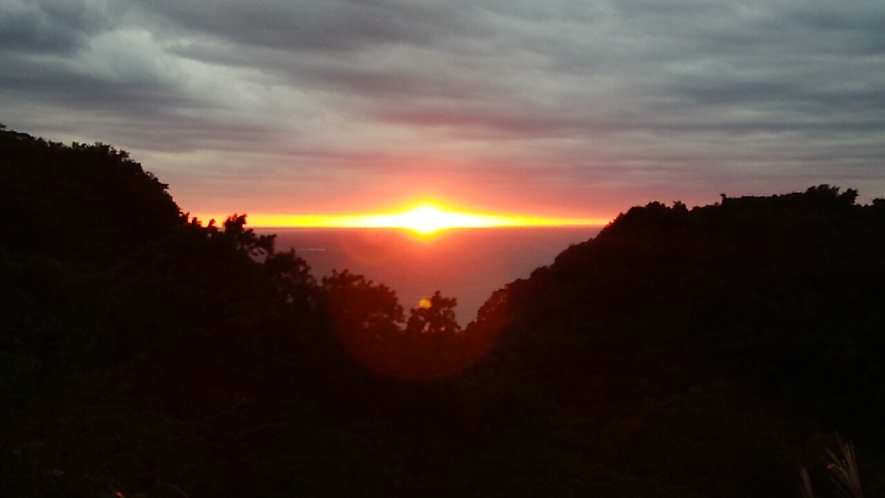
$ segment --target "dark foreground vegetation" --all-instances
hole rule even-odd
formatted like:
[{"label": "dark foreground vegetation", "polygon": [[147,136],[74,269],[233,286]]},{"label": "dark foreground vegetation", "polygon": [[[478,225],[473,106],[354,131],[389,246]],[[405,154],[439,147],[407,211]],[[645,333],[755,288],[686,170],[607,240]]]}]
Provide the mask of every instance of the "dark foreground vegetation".
[{"label": "dark foreground vegetation", "polygon": [[203,224],[182,214],[161,183],[124,153],[103,145],[69,147],[0,129],[0,205],[6,225],[0,233],[0,495],[88,497],[330,496],[757,497],[800,496],[799,467],[806,466],[818,496],[838,496],[821,456],[837,450],[835,433],[854,441],[866,497],[885,496],[885,202],[857,205],[854,191],[821,186],[787,196],[730,198],[702,208],[654,203],[623,213],[594,239],[566,249],[553,264],[492,294],[475,321],[460,331],[450,312],[456,301],[436,294],[421,308],[405,311],[389,288],[343,271],[315,281],[304,261],[246,228],[244,216],[233,216],[221,225]]}]

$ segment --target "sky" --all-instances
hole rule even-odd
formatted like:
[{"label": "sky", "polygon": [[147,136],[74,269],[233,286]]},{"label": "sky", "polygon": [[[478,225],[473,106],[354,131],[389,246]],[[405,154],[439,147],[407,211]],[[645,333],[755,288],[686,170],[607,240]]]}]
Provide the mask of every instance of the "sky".
[{"label": "sky", "polygon": [[107,143],[124,150],[165,183],[182,210],[193,213],[252,213],[335,214],[389,211],[423,199],[479,212],[610,219],[633,205],[681,200],[690,206],[716,203],[722,193],[732,196],[788,193],[824,183],[859,190],[861,203],[885,195],[885,3],[880,0],[825,1],[655,0],[446,0],[0,0],[0,122],[14,130],[60,142]]}]

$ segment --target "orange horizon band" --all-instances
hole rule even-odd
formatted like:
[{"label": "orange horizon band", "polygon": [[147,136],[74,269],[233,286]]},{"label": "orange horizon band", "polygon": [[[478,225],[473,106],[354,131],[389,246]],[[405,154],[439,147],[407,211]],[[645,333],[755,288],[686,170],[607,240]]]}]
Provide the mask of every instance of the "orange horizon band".
[{"label": "orange horizon band", "polygon": [[[395,228],[412,230],[421,233],[431,233],[441,230],[457,228],[528,227],[603,226],[612,220],[599,218],[575,218],[496,215],[449,211],[430,204],[423,204],[399,212],[358,215],[317,215],[257,214],[247,215],[248,225],[252,227],[273,228]],[[215,218],[216,222],[227,219],[228,215],[219,216],[195,215],[200,221],[207,221]]]}]

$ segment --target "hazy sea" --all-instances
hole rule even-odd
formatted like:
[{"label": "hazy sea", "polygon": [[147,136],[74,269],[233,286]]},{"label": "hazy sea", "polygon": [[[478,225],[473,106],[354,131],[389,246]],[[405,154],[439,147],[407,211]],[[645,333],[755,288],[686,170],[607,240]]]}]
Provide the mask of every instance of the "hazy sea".
[{"label": "hazy sea", "polygon": [[515,279],[528,277],[535,268],[551,264],[556,256],[570,245],[582,242],[596,235],[601,228],[596,227],[566,228],[517,228],[451,229],[423,237],[405,230],[389,229],[333,229],[297,228],[256,229],[259,234],[276,233],[278,249],[292,248],[309,263],[316,278],[330,274],[332,270],[348,270],[394,289],[406,310],[417,305],[418,301],[438,290],[446,297],[457,297],[456,315],[462,326],[474,319],[479,308],[492,293]]}]

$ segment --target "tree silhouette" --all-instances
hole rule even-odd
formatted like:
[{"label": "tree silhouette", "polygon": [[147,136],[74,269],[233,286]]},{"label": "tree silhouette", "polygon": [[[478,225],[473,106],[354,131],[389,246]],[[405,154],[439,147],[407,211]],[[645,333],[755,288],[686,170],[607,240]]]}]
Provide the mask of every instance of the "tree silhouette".
[{"label": "tree silhouette", "polygon": [[399,328],[404,320],[403,309],[394,290],[382,284],[377,284],[361,275],[357,275],[345,270],[341,272],[333,271],[331,275],[322,278],[322,286],[328,297],[328,311],[335,319],[336,333],[346,336],[387,336]]},{"label": "tree silhouette", "polygon": [[[393,289],[343,270],[316,282],[302,258],[247,228],[244,214],[206,225],[181,214],[162,183],[111,146],[64,146],[0,128],[0,204],[10,224],[0,236],[0,484],[5,496],[435,496],[756,497],[797,496],[795,467],[808,440],[838,430],[859,443],[856,463],[868,496],[881,496],[885,485],[885,432],[882,428],[885,337],[885,200],[857,206],[855,191],[822,186],[798,193],[766,197],[726,197],[711,207],[653,204],[629,209],[595,238],[567,249],[552,263],[492,294],[474,322],[461,331],[454,319],[455,300],[435,293],[406,315]],[[805,463],[814,486],[823,485],[837,460],[811,450]]]},{"label": "tree silhouette", "polygon": [[438,290],[431,297],[422,299],[418,307],[411,309],[409,318],[405,330],[410,333],[435,334],[455,334],[461,331],[460,325],[456,321],[454,309],[457,304],[457,299],[443,297]]},{"label": "tree silhouette", "polygon": [[0,236],[0,245],[18,251],[22,250],[59,259],[85,261],[106,268],[144,243],[162,236],[186,221],[164,184],[130,157],[128,153],[102,143],[88,145],[75,143],[69,146],[36,138],[23,133],[0,129],[0,210],[5,214],[6,226]]}]

